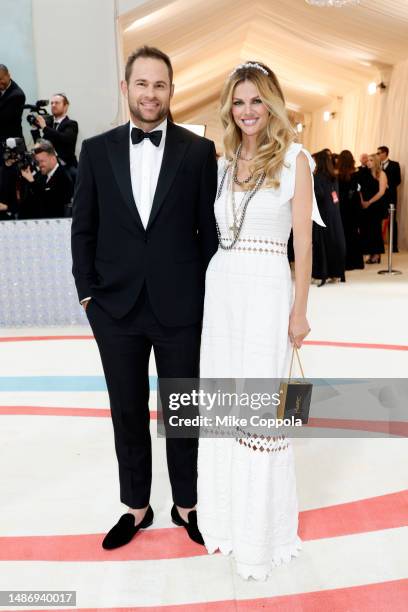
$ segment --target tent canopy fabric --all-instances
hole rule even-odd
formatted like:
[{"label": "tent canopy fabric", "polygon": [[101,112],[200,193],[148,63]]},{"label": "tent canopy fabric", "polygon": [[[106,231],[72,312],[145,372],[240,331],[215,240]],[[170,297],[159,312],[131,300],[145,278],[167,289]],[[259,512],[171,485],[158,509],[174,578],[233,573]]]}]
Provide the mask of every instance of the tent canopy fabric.
[{"label": "tent canopy fabric", "polygon": [[[177,122],[206,124],[206,135],[215,141],[218,151],[222,152],[222,131],[219,119],[219,95],[226,77],[236,65],[248,60],[263,61],[274,70],[281,84],[294,121],[300,121],[306,127],[299,137],[312,152],[327,146],[334,151],[350,149],[357,159],[362,152],[374,152],[379,144],[389,145],[393,159],[400,161],[404,177],[408,162],[408,146],[402,126],[408,123],[408,0],[362,0],[359,6],[344,8],[313,7],[302,0],[152,0],[120,16],[119,21],[125,58],[136,48],[144,44],[157,46],[171,56],[175,74],[175,93],[171,109]],[[408,188],[402,180],[398,216],[400,223],[400,245],[408,248]],[[368,96],[367,87],[371,81],[387,85],[373,96]],[[323,109],[332,112],[330,122],[323,122]]]},{"label": "tent canopy fabric", "polygon": [[289,108],[303,112],[311,112],[344,95],[363,81],[367,82],[381,78],[381,71],[408,57],[408,0],[362,0],[360,6],[345,8],[321,8],[310,6],[303,0],[154,0],[120,17],[125,57],[135,48],[145,43],[158,46],[170,55],[175,69],[176,90],[172,108],[176,117],[182,121],[191,118],[197,110],[217,101],[225,78],[235,65],[248,59],[262,60],[275,71],[283,87]]}]

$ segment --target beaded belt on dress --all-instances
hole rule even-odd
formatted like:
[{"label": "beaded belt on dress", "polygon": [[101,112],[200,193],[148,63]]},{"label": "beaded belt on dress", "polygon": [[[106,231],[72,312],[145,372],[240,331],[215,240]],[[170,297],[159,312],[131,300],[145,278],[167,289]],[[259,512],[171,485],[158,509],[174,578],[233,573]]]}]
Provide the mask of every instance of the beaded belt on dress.
[{"label": "beaded belt on dress", "polygon": [[[263,238],[242,238],[237,240],[236,245],[230,250],[239,251],[268,253],[276,254],[287,255],[287,243]],[[226,242],[231,239],[227,236],[221,236],[221,239]]]}]

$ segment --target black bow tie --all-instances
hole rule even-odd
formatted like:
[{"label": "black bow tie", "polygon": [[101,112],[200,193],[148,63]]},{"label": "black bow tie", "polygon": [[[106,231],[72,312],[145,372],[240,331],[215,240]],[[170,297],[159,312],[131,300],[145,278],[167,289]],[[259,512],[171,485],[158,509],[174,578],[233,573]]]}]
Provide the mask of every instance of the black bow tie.
[{"label": "black bow tie", "polygon": [[141,129],[133,127],[131,131],[131,139],[133,144],[137,144],[143,141],[144,138],[149,138],[153,145],[158,147],[161,141],[162,135],[162,131],[160,130],[149,132],[145,132]]}]

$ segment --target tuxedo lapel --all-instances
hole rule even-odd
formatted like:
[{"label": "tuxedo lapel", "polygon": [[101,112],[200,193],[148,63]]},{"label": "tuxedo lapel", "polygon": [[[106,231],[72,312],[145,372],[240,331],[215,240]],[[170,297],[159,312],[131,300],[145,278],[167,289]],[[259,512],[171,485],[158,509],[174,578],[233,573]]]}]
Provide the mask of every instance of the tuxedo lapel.
[{"label": "tuxedo lapel", "polygon": [[129,141],[129,123],[119,127],[108,135],[107,140],[107,148],[108,154],[114,173],[119,188],[124,201],[128,207],[130,212],[142,231],[145,231],[134,199],[133,194],[131,181],[130,166]]},{"label": "tuxedo lapel", "polygon": [[57,183],[58,175],[60,174],[61,170],[61,165],[55,172],[49,180],[47,180],[47,176],[44,177],[44,181],[46,186],[46,188],[53,188],[56,183]]},{"label": "tuxedo lapel", "polygon": [[188,142],[182,130],[175,126],[172,122],[168,121],[166,138],[161,167],[148,224],[146,229],[149,230],[154,221],[175,178],[181,162],[185,155],[188,146]]}]

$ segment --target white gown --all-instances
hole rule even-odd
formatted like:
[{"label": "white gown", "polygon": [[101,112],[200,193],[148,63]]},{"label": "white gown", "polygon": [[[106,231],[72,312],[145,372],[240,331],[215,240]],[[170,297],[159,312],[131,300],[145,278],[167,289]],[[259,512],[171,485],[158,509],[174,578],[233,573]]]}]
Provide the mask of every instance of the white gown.
[{"label": "white gown", "polygon": [[[315,162],[301,144],[292,143],[287,152],[278,189],[260,189],[249,203],[239,240],[232,251],[218,250],[207,268],[200,364],[200,377],[205,378],[279,378],[287,376],[290,351],[288,328],[292,299],[292,283],[286,248],[292,224],[291,203],[295,187],[296,156],[303,149],[313,172]],[[238,574],[245,578],[265,579],[273,567],[298,555],[302,544],[298,534],[298,507],[293,450],[289,439],[277,434],[274,440],[264,444],[265,451],[255,450],[233,438],[214,439],[200,438],[198,458],[198,524],[209,554],[219,549],[223,554],[234,554]],[[227,227],[232,225],[231,205],[225,206],[228,195],[228,179],[214,207],[221,235],[227,238],[231,235]],[[312,219],[323,225],[314,196]],[[219,182],[224,172],[226,159],[220,158],[218,168]],[[243,195],[235,193],[237,206]]]}]

